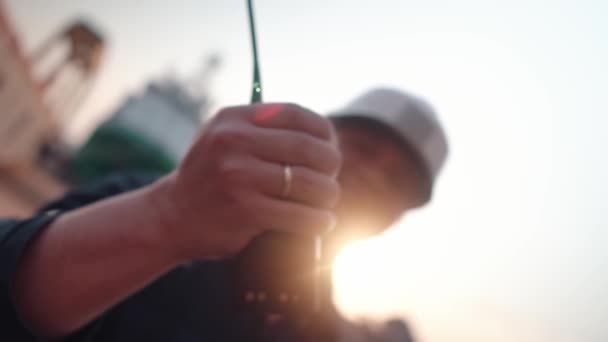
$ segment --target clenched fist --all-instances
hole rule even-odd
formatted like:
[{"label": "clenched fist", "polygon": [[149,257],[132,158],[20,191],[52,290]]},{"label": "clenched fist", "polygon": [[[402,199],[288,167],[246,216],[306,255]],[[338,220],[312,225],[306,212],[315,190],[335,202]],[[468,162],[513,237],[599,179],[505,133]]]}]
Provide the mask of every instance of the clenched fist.
[{"label": "clenched fist", "polygon": [[183,260],[218,258],[232,255],[239,251],[255,236],[268,230],[314,235],[326,232],[334,226],[335,218],[332,209],[339,196],[340,189],[336,179],[341,163],[341,157],[332,125],[328,120],[308,110],[293,104],[258,104],[223,109],[205,126],[193,144],[185,159],[176,171],[160,180],[155,186],[155,206],[170,248]]}]

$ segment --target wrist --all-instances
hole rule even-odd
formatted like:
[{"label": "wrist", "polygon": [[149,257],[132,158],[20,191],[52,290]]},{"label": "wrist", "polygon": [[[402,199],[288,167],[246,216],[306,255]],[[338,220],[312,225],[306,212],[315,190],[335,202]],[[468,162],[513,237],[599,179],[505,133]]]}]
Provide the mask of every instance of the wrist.
[{"label": "wrist", "polygon": [[158,241],[159,248],[163,251],[168,261],[177,265],[191,261],[185,254],[179,246],[178,239],[178,222],[175,208],[171,200],[171,185],[174,179],[173,174],[169,174],[145,188],[143,195],[145,204],[147,208],[146,211],[150,214],[151,222],[150,229]]}]

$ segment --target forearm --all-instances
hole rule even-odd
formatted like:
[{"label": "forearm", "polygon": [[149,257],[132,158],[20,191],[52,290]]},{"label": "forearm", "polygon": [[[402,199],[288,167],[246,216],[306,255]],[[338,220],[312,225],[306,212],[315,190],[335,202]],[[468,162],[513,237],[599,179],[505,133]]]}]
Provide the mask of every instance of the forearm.
[{"label": "forearm", "polygon": [[[333,226],[335,216],[331,209],[340,192],[335,177],[341,162],[341,155],[335,143],[335,134],[330,122],[318,115],[296,105],[267,105],[228,107],[217,114],[205,127],[176,171],[160,181],[142,190],[110,199],[63,215],[32,241],[21,258],[15,279],[17,308],[25,322],[39,334],[46,337],[60,337],[77,329],[180,263],[194,259],[221,258],[236,254],[260,233],[268,230],[318,236]],[[292,177],[285,176],[292,169]]]},{"label": "forearm", "polygon": [[150,202],[151,193],[156,185],[109,199],[62,215],[50,226],[45,229],[28,248],[19,265],[15,281],[16,303],[21,315],[34,331],[42,336],[54,338],[63,336],[81,327],[134,292],[140,289],[178,264],[176,259],[165,246],[167,246],[156,212]]}]

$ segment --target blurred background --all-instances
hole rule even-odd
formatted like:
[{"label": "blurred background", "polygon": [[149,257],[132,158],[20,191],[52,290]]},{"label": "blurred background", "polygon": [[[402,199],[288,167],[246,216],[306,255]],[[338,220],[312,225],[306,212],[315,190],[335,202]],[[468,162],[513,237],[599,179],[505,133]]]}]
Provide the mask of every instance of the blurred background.
[{"label": "blurred background", "polygon": [[[348,246],[336,261],[334,274],[338,308],[349,318],[373,322],[395,317],[406,318],[419,341],[553,341],[608,341],[608,216],[607,113],[608,61],[608,2],[588,0],[532,0],[490,1],[460,0],[291,1],[261,0],[255,3],[265,101],[295,101],[325,114],[371,87],[385,84],[422,95],[436,107],[449,135],[451,153],[430,205],[406,216],[383,236]],[[3,0],[0,9],[0,216],[24,216],[73,185],[90,183],[116,170],[143,169],[168,172],[180,160],[201,123],[222,106],[248,103],[252,66],[245,1],[182,1]]]}]

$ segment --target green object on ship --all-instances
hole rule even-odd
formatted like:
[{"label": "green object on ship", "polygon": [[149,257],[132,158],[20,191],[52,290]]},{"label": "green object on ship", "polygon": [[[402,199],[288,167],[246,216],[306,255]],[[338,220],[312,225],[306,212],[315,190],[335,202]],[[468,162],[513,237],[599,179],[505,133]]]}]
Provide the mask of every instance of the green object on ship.
[{"label": "green object on ship", "polygon": [[77,152],[72,165],[72,175],[78,183],[87,184],[101,179],[116,172],[145,172],[162,174],[170,172],[176,167],[178,162],[158,144],[126,127],[109,122],[99,127],[83,147]]}]

